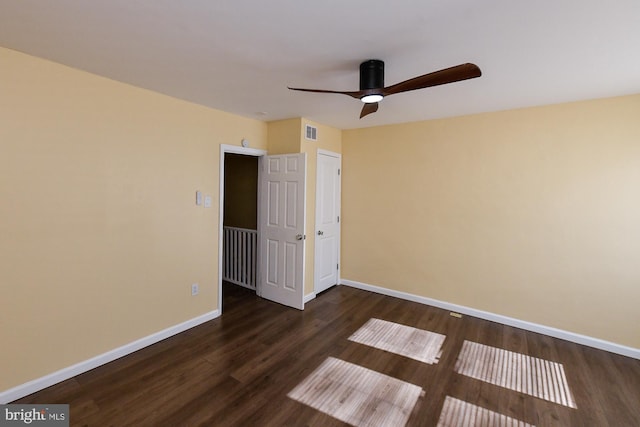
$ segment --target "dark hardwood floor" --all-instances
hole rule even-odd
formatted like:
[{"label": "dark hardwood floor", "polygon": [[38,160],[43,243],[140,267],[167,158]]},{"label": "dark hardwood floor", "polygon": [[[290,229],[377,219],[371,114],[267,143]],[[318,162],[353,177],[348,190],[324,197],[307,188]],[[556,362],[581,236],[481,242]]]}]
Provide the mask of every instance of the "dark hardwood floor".
[{"label": "dark hardwood floor", "polygon": [[[425,395],[419,399],[408,421],[407,426],[436,426],[447,395],[537,426],[640,426],[640,361],[472,317],[454,318],[447,311],[343,286],[330,289],[308,304],[303,312],[257,298],[251,291],[232,285],[224,285],[223,316],[125,357],[19,400],[14,403],[69,403],[71,410],[71,426],[344,426],[342,422],[287,397],[288,393],[328,357],[335,357],[423,387]],[[561,363],[577,405],[574,409],[457,374],[454,367],[464,339]],[[348,337],[372,317],[391,321],[446,335],[439,363],[431,365],[349,341]]]}]

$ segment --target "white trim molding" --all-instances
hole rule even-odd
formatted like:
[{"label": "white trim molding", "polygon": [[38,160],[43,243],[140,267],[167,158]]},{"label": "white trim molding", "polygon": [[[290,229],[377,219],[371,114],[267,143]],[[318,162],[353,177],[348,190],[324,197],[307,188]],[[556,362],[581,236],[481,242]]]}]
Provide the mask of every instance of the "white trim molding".
[{"label": "white trim molding", "polygon": [[263,149],[250,148],[246,147],[239,146],[226,144],[220,144],[221,152],[227,153],[231,153],[240,154],[259,157],[267,154],[267,150]]},{"label": "white trim molding", "polygon": [[342,158],[342,154],[340,153],[324,149],[318,148],[317,150],[317,154],[321,154],[333,157],[340,159]]},{"label": "white trim molding", "polygon": [[346,279],[342,279],[341,284],[355,288],[415,302],[444,309],[522,329],[561,339],[583,345],[611,352],[636,359],[640,359],[640,349],[630,347],[615,343],[555,328],[505,316],[468,307],[455,304],[386,288]]},{"label": "white trim molding", "polygon": [[303,303],[305,304],[316,298],[316,294],[315,291],[304,296]]},{"label": "white trim molding", "polygon": [[0,392],[0,404],[5,404],[11,402],[78,375],[105,364],[180,333],[206,322],[216,318],[220,315],[218,309],[142,338],[107,352],[44,376],[4,391]]},{"label": "white trim molding", "polygon": [[[267,150],[224,144],[220,144],[219,167],[219,201],[218,206],[219,210],[218,227],[219,232],[218,245],[218,304],[217,311],[222,315],[222,290],[223,268],[223,242],[224,204],[224,195],[225,173],[224,162],[226,153],[240,154],[257,157],[261,157],[267,154]],[[259,296],[259,291],[257,288],[256,292]]]}]

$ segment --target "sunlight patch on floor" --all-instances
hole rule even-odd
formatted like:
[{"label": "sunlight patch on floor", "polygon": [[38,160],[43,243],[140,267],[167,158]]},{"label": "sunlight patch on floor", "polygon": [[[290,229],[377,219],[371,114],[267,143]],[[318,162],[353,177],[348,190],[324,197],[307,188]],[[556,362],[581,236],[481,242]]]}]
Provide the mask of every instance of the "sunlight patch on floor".
[{"label": "sunlight patch on floor", "polygon": [[351,363],[330,357],[287,395],[288,397],[318,410],[353,426],[400,426],[405,425],[422,391],[420,387]]},{"label": "sunlight patch on floor", "polygon": [[442,352],[441,348],[446,336],[444,335],[384,320],[372,318],[353,334],[348,339],[352,341],[403,356],[429,364],[433,364],[437,363]]},{"label": "sunlight patch on floor", "polygon": [[527,423],[487,409],[472,404],[446,395],[446,397],[443,408],[438,422],[437,427],[477,427],[484,426],[517,427],[536,427]]},{"label": "sunlight patch on floor", "polygon": [[517,353],[465,340],[455,366],[455,371],[463,375],[556,403],[573,408],[577,408],[573,397],[568,385],[562,364]]}]

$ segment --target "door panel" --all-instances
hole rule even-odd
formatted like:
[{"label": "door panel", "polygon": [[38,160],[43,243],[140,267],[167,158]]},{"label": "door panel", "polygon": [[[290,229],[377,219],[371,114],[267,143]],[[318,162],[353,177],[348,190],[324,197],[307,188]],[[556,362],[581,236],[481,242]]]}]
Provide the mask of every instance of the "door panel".
[{"label": "door panel", "polygon": [[296,287],[296,283],[297,257],[296,258],[297,250],[296,245],[292,243],[286,242],[285,245],[285,255],[284,260],[285,264],[284,273],[285,273],[284,288],[289,289],[287,290],[295,291]]},{"label": "door panel", "polygon": [[288,229],[292,229],[297,230],[299,218],[297,217],[297,213],[299,209],[297,197],[299,190],[297,182],[291,182],[287,181],[285,184],[286,193],[285,212],[285,227]]},{"label": "door panel", "polygon": [[281,182],[268,182],[268,202],[269,200],[268,209],[268,217],[267,222],[269,226],[273,226],[277,227],[279,223],[279,216],[280,216],[278,211],[280,206],[279,200],[280,186]]},{"label": "door panel", "polygon": [[340,208],[340,156],[336,155],[318,153],[317,168],[316,199],[315,276],[314,291],[319,293],[338,283],[339,277],[340,222],[339,224]]},{"label": "door panel", "polygon": [[260,279],[258,289],[259,295],[265,298],[294,308],[303,309],[304,272],[305,187],[306,154],[302,153],[285,155],[265,156],[262,160],[259,179],[260,183],[259,233],[261,254],[260,259]]},{"label": "door panel", "polygon": [[278,280],[278,250],[279,242],[268,238],[266,255],[267,259],[267,277],[266,284],[272,286],[277,286]]}]

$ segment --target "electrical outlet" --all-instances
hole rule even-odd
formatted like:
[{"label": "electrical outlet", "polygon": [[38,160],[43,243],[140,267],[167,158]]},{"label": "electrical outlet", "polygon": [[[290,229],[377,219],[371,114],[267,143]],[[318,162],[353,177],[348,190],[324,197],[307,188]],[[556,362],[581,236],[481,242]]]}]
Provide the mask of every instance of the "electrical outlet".
[{"label": "electrical outlet", "polygon": [[199,287],[198,283],[195,283],[191,285],[191,295],[194,296],[198,294],[199,292]]}]

